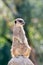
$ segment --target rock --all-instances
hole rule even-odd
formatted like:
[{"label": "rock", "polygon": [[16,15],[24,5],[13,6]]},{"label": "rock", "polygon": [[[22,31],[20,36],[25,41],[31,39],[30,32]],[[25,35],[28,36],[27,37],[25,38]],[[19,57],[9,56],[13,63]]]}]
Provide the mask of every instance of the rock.
[{"label": "rock", "polygon": [[11,59],[8,63],[8,65],[34,65],[30,59],[22,56],[18,56],[18,57],[11,58]]}]

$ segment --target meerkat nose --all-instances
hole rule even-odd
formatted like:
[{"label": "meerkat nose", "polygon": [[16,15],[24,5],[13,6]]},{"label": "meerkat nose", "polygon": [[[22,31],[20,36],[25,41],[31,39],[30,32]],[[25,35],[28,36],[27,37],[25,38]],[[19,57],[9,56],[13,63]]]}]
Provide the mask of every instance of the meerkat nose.
[{"label": "meerkat nose", "polygon": [[25,22],[22,22],[23,25],[25,25]]}]

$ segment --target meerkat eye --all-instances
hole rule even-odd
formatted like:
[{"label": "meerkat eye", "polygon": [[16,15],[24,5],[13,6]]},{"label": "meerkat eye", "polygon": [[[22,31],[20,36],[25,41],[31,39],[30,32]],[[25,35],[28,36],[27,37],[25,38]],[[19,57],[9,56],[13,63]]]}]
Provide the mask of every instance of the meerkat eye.
[{"label": "meerkat eye", "polygon": [[25,24],[25,22],[21,20],[18,21],[22,24]]},{"label": "meerkat eye", "polygon": [[23,23],[21,22],[23,21],[19,20],[20,23]]},{"label": "meerkat eye", "polygon": [[17,22],[18,21],[15,21],[15,25]]}]

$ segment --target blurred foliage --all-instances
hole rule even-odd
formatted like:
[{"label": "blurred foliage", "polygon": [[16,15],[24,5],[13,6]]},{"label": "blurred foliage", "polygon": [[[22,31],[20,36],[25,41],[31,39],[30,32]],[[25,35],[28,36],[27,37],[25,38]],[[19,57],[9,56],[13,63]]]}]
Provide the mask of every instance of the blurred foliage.
[{"label": "blurred foliage", "polygon": [[15,18],[20,17],[24,19],[26,23],[24,27],[25,31],[26,31],[26,35],[28,39],[29,44],[32,45],[32,46],[35,50],[37,55],[37,59],[38,65],[43,65],[43,0],[0,0],[0,65],[7,65],[8,62],[11,57],[10,52],[11,45],[12,41],[12,30]]}]

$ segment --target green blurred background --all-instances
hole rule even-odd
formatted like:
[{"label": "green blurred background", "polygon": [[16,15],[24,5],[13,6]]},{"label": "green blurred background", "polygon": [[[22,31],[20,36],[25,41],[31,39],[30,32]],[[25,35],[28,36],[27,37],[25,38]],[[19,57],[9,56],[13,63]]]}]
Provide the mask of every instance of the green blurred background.
[{"label": "green blurred background", "polygon": [[24,27],[26,34],[26,35],[28,39],[29,45],[31,46],[32,50],[30,57],[30,58],[33,62],[35,65],[43,65],[43,0],[0,0],[0,65],[7,65],[8,62],[11,58],[10,50],[12,42],[12,34],[13,34],[12,30],[14,22],[15,19],[19,17],[23,18],[24,19],[26,23]]}]

